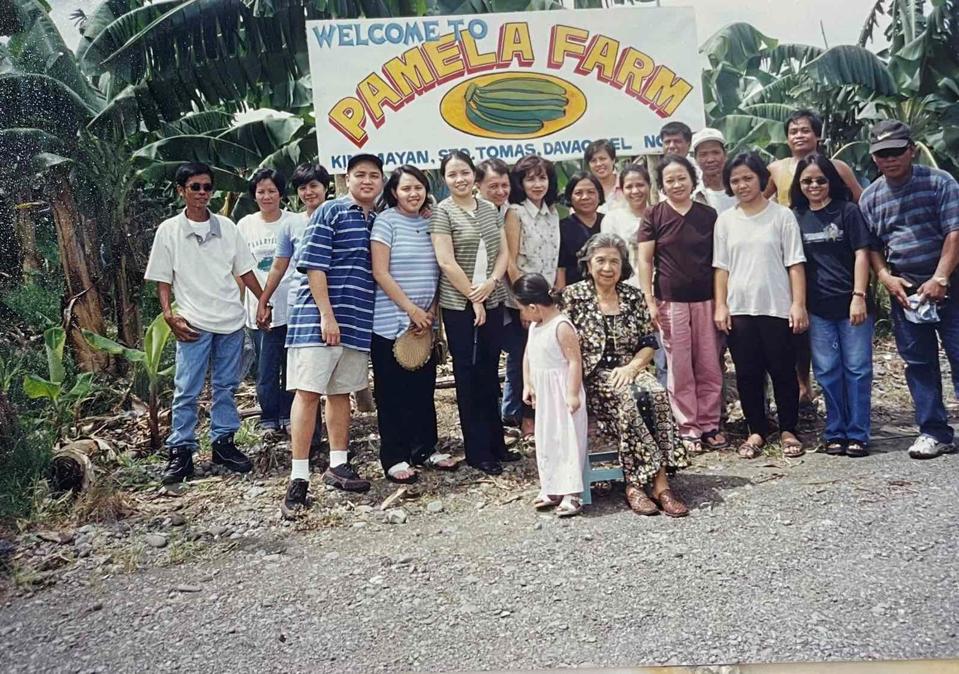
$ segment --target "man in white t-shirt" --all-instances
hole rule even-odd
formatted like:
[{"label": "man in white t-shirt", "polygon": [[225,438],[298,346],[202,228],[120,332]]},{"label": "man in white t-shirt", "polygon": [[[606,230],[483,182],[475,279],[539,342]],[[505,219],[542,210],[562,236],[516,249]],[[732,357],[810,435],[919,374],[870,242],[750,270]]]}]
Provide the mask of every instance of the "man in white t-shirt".
[{"label": "man in white t-shirt", "polygon": [[[235,447],[234,435],[241,424],[234,397],[239,382],[245,316],[237,278],[258,298],[262,289],[253,272],[254,263],[246,242],[231,219],[211,213],[207,207],[213,190],[213,171],[203,163],[185,163],[176,170],[177,191],[186,204],[184,211],[160,224],[156,232],[145,274],[145,280],[155,281],[163,315],[177,341],[171,428],[166,444],[170,458],[162,477],[163,484],[179,483],[193,474],[193,453],[197,448],[198,401],[209,367],[211,371],[212,406],[210,430],[213,462],[237,472],[248,472],[252,467],[250,460]],[[172,305],[173,296],[178,304],[175,313]]]},{"label": "man in white t-shirt", "polygon": [[693,194],[693,200],[711,206],[718,214],[736,206],[737,202],[736,197],[727,194],[723,181],[723,171],[726,161],[726,140],[723,134],[719,130],[707,127],[694,134],[692,138],[691,148],[695,161],[701,172],[701,180]]}]

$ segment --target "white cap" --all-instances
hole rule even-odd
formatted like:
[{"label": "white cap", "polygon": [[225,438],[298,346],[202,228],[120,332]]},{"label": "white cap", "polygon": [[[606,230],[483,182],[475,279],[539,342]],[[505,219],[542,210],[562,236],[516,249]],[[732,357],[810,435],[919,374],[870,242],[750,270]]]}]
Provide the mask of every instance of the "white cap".
[{"label": "white cap", "polygon": [[694,154],[697,147],[704,142],[711,141],[716,141],[725,147],[726,143],[726,140],[722,132],[717,129],[707,127],[695,133],[692,138],[691,145],[691,149]]}]

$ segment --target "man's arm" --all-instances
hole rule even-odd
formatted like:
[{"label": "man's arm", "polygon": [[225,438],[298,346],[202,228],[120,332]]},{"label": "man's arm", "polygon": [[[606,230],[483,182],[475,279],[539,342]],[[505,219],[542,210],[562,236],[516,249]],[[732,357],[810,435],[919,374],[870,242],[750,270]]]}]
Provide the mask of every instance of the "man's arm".
[{"label": "man's arm", "polygon": [[858,203],[862,193],[863,189],[851,168],[844,161],[836,159],[833,163],[843,181],[851,193],[852,201]]},{"label": "man's arm", "polygon": [[[946,235],[937,267],[933,277],[921,285],[918,292],[921,296],[935,302],[939,302],[944,299],[948,291],[948,280],[959,262],[959,229]],[[935,279],[946,279],[947,285],[943,285]]]},{"label": "man's arm", "polygon": [[912,289],[912,284],[904,278],[893,275],[887,265],[886,261],[882,252],[877,250],[872,249],[869,253],[871,266],[876,275],[877,279],[887,290],[892,297],[895,297],[901,306],[908,309],[908,294],[907,289]]},{"label": "man's arm", "polygon": [[158,281],[157,286],[158,297],[164,319],[169,326],[175,337],[179,341],[189,342],[194,341],[199,338],[199,333],[191,327],[186,319],[174,313],[172,307],[172,287],[170,283]]}]

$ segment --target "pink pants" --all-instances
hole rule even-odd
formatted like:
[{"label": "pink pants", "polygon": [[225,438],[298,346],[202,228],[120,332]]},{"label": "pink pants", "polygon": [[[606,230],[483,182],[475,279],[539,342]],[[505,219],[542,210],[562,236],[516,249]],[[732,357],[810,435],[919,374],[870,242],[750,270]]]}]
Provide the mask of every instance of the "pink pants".
[{"label": "pink pants", "polygon": [[692,303],[658,301],[659,315],[667,361],[667,388],[673,412],[680,434],[684,438],[698,438],[704,433],[718,430],[721,414],[723,377],[720,364],[721,334],[714,328],[714,300]]}]

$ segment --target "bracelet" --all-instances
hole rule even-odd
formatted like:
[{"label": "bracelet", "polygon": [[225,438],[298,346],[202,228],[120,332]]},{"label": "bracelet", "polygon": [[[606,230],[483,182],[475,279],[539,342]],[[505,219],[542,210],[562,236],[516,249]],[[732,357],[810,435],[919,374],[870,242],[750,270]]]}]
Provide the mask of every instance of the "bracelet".
[{"label": "bracelet", "polygon": [[856,297],[860,297],[864,299],[866,299],[866,293],[864,292],[856,291],[852,291],[852,296]]}]

